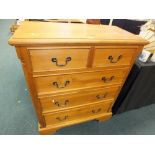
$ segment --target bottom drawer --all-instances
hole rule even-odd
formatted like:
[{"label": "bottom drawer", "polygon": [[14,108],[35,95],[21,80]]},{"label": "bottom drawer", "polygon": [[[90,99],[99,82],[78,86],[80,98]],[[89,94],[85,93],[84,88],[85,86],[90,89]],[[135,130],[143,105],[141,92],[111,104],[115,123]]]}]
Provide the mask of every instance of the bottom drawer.
[{"label": "bottom drawer", "polygon": [[84,118],[88,119],[90,116],[90,118],[96,115],[99,115],[100,114],[109,112],[110,108],[113,102],[114,101],[105,101],[103,102],[97,103],[92,105],[81,107],[83,108],[77,108],[70,110],[66,110],[62,112],[58,112],[47,114],[44,115],[46,123],[46,125],[51,125],[63,123],[71,121],[75,121],[77,119],[79,122],[79,119],[84,119]]}]

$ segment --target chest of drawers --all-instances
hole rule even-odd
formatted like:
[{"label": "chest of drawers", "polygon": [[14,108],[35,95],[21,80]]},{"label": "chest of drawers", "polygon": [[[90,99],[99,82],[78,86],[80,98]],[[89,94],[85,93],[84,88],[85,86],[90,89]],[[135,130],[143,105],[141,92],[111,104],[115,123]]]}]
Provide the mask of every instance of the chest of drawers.
[{"label": "chest of drawers", "polygon": [[19,28],[9,40],[9,44],[16,46],[17,55],[21,62],[29,90],[31,95],[38,120],[40,134],[52,134],[57,130],[67,126],[87,121],[94,120],[104,121],[109,119],[112,115],[111,109],[136,58],[141,51],[144,45],[148,43],[146,40],[113,26],[90,25],[84,24],[71,24],[53,23],[31,22],[23,22]]}]

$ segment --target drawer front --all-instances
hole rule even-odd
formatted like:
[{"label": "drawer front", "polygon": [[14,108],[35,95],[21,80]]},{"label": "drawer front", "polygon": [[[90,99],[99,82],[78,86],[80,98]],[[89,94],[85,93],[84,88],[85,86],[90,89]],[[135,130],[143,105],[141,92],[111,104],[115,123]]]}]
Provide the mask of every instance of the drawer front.
[{"label": "drawer front", "polygon": [[115,84],[121,84],[123,81],[127,71],[129,70],[127,69],[117,69],[115,70],[109,70],[90,72],[69,74],[57,75],[48,76],[40,77],[36,77],[35,80],[36,85],[38,93],[38,95],[42,95],[46,94],[62,92],[80,89],[90,88],[94,87],[107,86]]},{"label": "drawer front", "polygon": [[62,48],[44,49],[31,49],[29,50],[31,58],[32,66],[34,72],[50,71],[61,70],[76,69],[80,69],[87,68],[87,62],[88,56],[90,49],[89,47],[85,48],[75,48],[71,47],[69,48]]},{"label": "drawer front", "polygon": [[93,67],[102,67],[113,66],[130,65],[133,58],[134,58],[134,54],[136,49],[133,49],[129,48],[131,49],[115,48],[104,48],[106,47],[102,48],[102,47],[100,48],[96,48],[95,51],[93,65]]},{"label": "drawer front", "polygon": [[102,101],[109,99],[114,99],[119,89],[118,85],[117,87],[111,87],[96,89],[86,90],[74,92],[69,94],[59,95],[54,95],[51,97],[41,98],[40,100],[43,110],[43,112],[53,111],[54,110],[60,110],[66,108],[82,105],[83,105],[95,102]]},{"label": "drawer front", "polygon": [[107,113],[112,104],[112,101],[106,101],[101,103],[100,103],[89,106],[86,106],[82,108],[77,108],[70,110],[64,110],[63,112],[59,112],[51,114],[47,114],[43,115],[45,116],[45,120],[47,125],[51,125],[58,124],[71,121],[78,119],[82,119],[95,116],[96,115],[104,113]]}]

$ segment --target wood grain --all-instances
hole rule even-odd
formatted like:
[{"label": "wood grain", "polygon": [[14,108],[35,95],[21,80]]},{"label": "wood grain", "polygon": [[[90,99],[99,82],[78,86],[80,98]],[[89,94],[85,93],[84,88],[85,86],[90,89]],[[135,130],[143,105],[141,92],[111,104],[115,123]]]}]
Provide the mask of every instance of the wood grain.
[{"label": "wood grain", "polygon": [[80,91],[77,91],[77,90],[70,93],[63,94],[59,95],[53,95],[46,97],[40,98],[40,101],[42,105],[43,111],[43,113],[47,113],[55,111],[62,111],[66,109],[72,108],[89,104],[95,102],[100,101],[104,101],[110,99],[114,99],[116,95],[118,90],[119,90],[119,86],[114,86],[116,87],[103,87],[95,89],[88,89]]},{"label": "wood grain", "polygon": [[148,43],[149,42],[145,40],[140,37],[121,29],[115,26],[95,25],[87,24],[73,24],[59,23],[55,23],[35,22],[26,21],[22,23],[21,23],[20,27],[19,27],[11,38],[10,37],[9,43],[13,45],[23,45],[42,44],[46,45],[53,44],[63,44],[78,43],[82,44],[89,43],[96,43],[94,44],[100,43],[104,44],[105,43],[111,44],[112,43],[116,43],[131,44],[144,45]]},{"label": "wood grain", "polygon": [[[112,107],[136,59],[148,41],[119,28],[114,26],[93,25],[83,24],[71,24],[53,23],[31,22],[23,22],[13,35],[9,40],[9,44],[16,46],[17,55],[21,62],[27,83],[39,123],[39,130],[40,134],[50,134],[55,132],[59,129],[68,126],[96,119],[96,120],[103,121],[110,119],[112,116]],[[71,57],[71,61],[66,61],[66,57]]]},{"label": "wood grain", "polygon": [[71,110],[65,110],[62,112],[56,112],[48,114],[43,115],[45,116],[46,124],[49,125],[56,125],[60,124],[64,122],[69,122],[77,119],[81,119],[89,117],[100,114],[105,113],[107,113],[110,106],[111,106],[112,102],[113,101],[103,101],[96,103],[92,105],[82,107],[78,108],[75,108]]},{"label": "wood grain", "polygon": [[[57,48],[45,49],[29,49],[30,55],[31,55],[32,67],[34,72],[49,71],[61,70],[78,69],[87,68],[87,63],[88,55],[90,51],[90,47],[81,47],[83,48],[77,47],[70,47],[66,48],[58,47]],[[55,58],[55,62],[51,61]],[[69,58],[71,59],[67,61],[67,58]]]},{"label": "wood grain", "polygon": [[34,78],[38,94],[38,96],[40,96],[53,93],[53,94],[61,92],[66,92],[70,91],[96,87],[107,86],[113,85],[116,84],[122,84],[124,77],[126,72],[128,72],[128,69],[124,69],[110,70],[106,69],[108,70],[100,71],[85,73],[67,74],[54,75],[41,77]]},{"label": "wood grain", "polygon": [[130,48],[128,49],[127,47],[123,48],[119,48],[119,47],[116,48],[112,47],[114,48],[110,47],[112,48],[107,48],[104,46],[102,47],[95,47],[94,61],[93,66],[94,67],[101,67],[118,66],[122,65],[126,66],[130,65],[132,60],[134,56],[134,54],[136,50],[136,48]]},{"label": "wood grain", "polygon": [[112,113],[103,113],[101,114],[95,115],[78,119],[67,122],[67,121],[60,124],[53,125],[49,125],[45,127],[47,128],[40,128],[39,126],[39,133],[43,135],[47,135],[55,133],[55,132],[61,128],[77,124],[85,122],[92,120],[95,120],[93,119],[97,120],[101,118],[103,122],[104,119],[105,121],[111,118],[112,117]]}]

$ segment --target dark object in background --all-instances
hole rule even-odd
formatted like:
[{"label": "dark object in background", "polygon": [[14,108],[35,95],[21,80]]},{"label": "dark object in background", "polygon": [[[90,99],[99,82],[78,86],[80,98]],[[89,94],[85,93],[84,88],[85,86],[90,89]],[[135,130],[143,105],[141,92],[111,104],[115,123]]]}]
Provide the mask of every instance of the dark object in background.
[{"label": "dark object in background", "polygon": [[87,19],[86,22],[88,24],[98,24],[96,25],[101,24],[100,19]]},{"label": "dark object in background", "polygon": [[130,110],[135,109],[148,105],[155,103],[155,63],[152,62],[144,63],[138,60],[137,60],[132,69],[116,101],[113,107],[113,114],[117,114]]},{"label": "dark object in background", "polygon": [[105,25],[109,25],[110,21],[110,19],[100,19],[101,24]]},{"label": "dark object in background", "polygon": [[[129,32],[130,32],[134,34],[139,34],[140,32],[140,27],[146,23],[146,21],[131,20],[127,19],[113,19],[112,25],[114,25],[126,30]],[[100,22],[101,20],[101,24],[108,25],[110,21],[110,19],[101,19]]]}]

